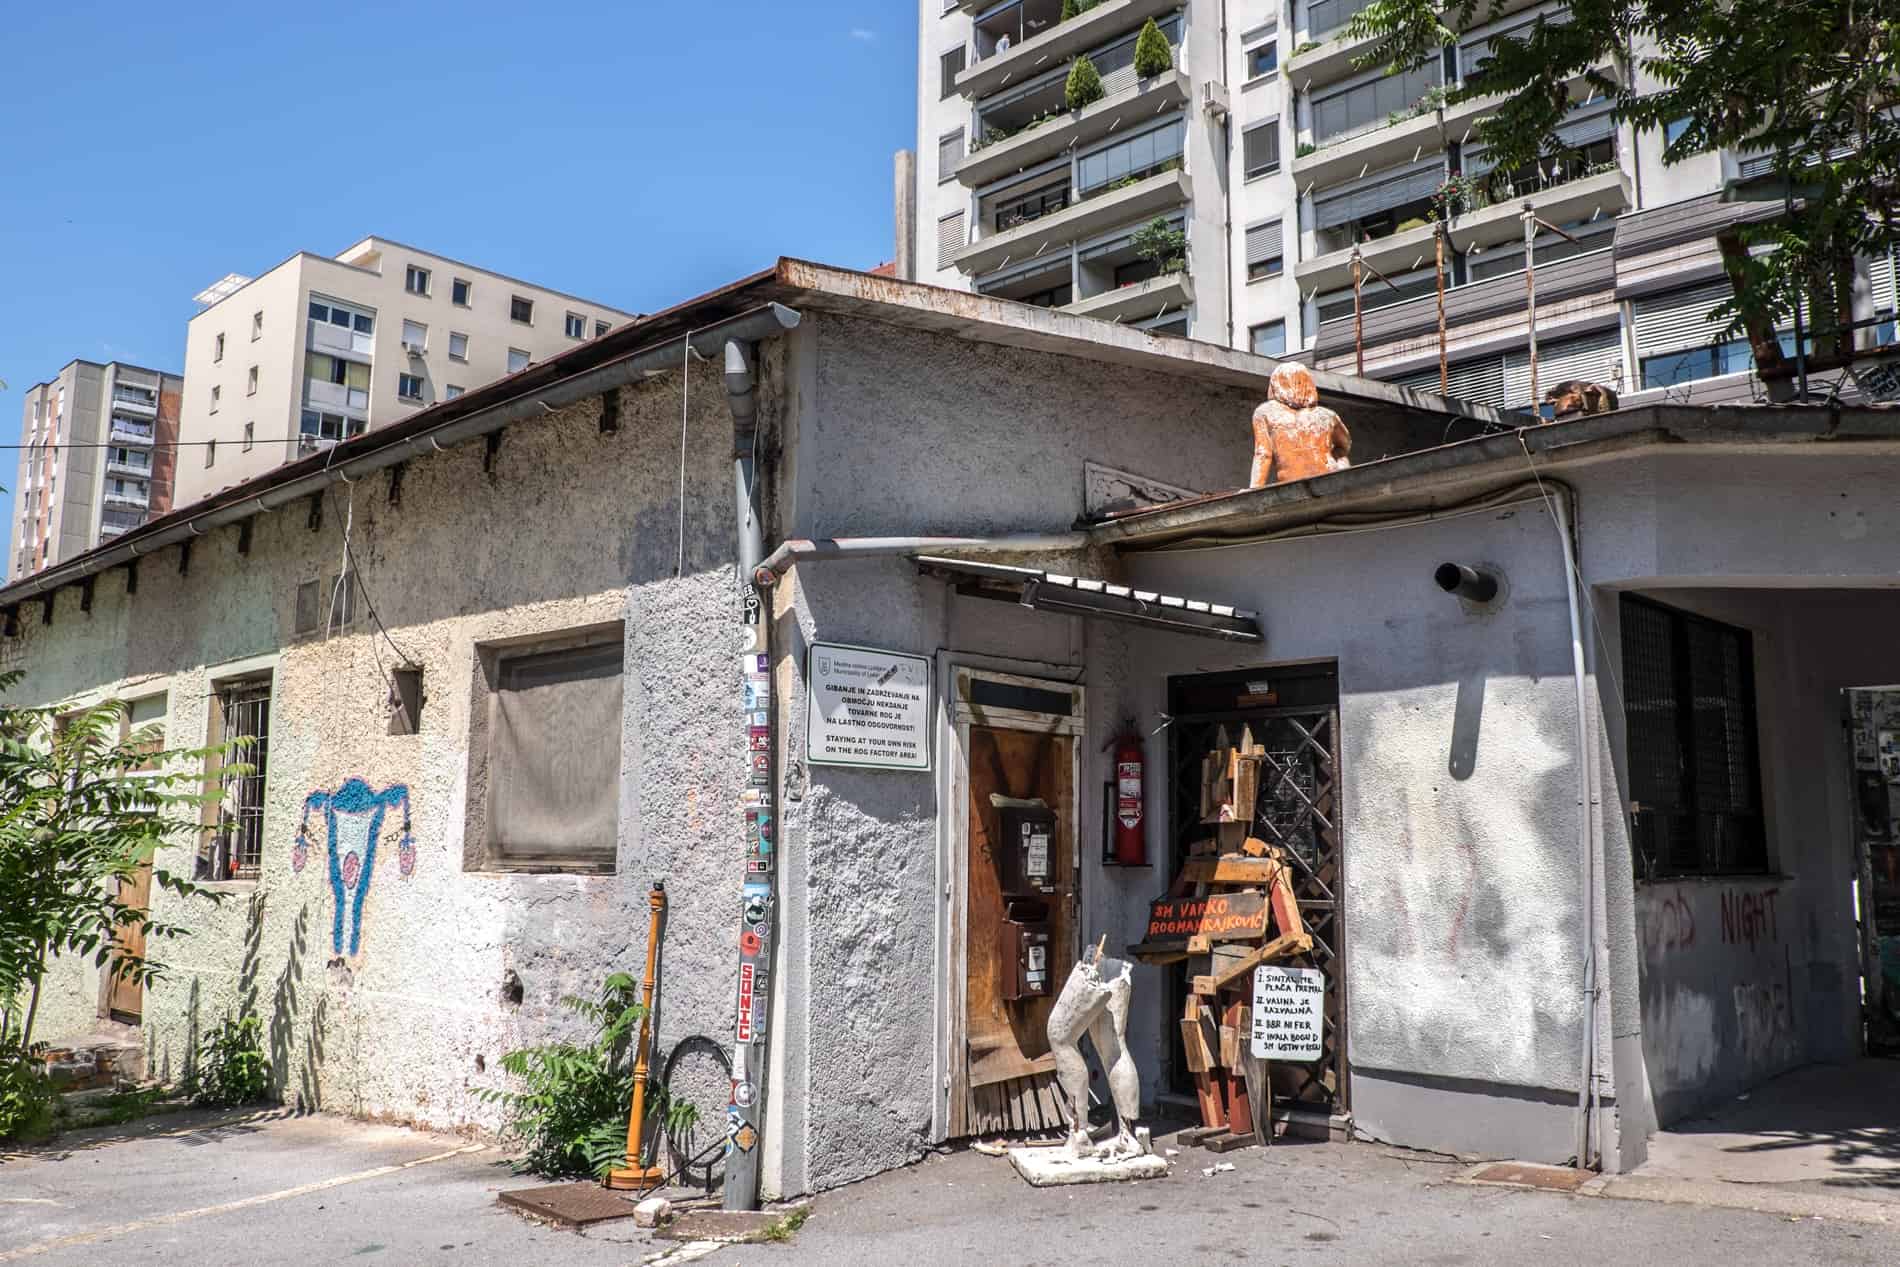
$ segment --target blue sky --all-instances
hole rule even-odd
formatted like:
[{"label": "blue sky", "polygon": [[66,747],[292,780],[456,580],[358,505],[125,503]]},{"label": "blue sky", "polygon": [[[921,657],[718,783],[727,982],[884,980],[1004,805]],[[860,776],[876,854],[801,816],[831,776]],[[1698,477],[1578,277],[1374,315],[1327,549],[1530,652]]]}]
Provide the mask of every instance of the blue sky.
[{"label": "blue sky", "polygon": [[[76,357],[180,369],[192,295],[230,271],[255,275],[300,249],[332,253],[373,232],[625,309],[650,312],[736,278],[784,254],[868,269],[892,256],[891,154],[915,143],[915,5],[887,0],[724,0],[720,3],[361,3],[339,0],[316,6],[69,1],[9,7],[7,69],[0,80],[0,343],[0,443],[18,444],[22,391]],[[18,450],[0,450],[0,484],[14,484]]]}]

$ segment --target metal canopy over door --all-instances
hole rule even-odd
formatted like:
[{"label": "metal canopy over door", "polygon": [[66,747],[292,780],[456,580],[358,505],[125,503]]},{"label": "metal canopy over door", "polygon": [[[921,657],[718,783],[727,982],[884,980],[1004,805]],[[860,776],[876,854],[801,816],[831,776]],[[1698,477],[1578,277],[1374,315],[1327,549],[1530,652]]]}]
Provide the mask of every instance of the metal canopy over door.
[{"label": "metal canopy over door", "polygon": [[[1321,969],[1327,977],[1321,1060],[1309,1064],[1280,1062],[1271,1066],[1275,1104],[1334,1116],[1349,1113],[1343,880],[1344,860],[1338,760],[1338,688],[1336,667],[1328,662],[1172,678],[1169,685],[1170,834],[1173,870],[1178,872],[1191,844],[1211,830],[1199,821],[1203,760],[1223,728],[1233,737],[1245,726],[1267,751],[1250,834],[1285,849],[1293,862],[1295,896],[1315,946],[1308,959],[1289,961]],[[1179,1046],[1172,1053],[1174,1077],[1184,1076]],[[1173,1004],[1177,1013],[1186,982],[1175,980]]]},{"label": "metal canopy over door", "polygon": [[[1068,683],[957,666],[952,673],[952,717],[957,733],[959,821],[954,825],[948,976],[952,999],[948,1080],[948,1136],[1061,1129],[1064,1124],[1046,1034],[1048,1012],[1078,954],[1080,736],[1084,730],[1083,688]],[[1010,867],[1006,852],[1021,846],[1007,829],[1016,824],[1004,811],[1046,817],[1052,832],[1034,866],[1046,865],[1048,892],[1036,900],[1011,899],[1006,891],[1022,892],[1022,870]],[[1023,933],[1035,925],[1038,900],[1046,921],[1047,947],[1040,954],[1043,993],[1015,1000],[1022,981],[1012,973]]]}]

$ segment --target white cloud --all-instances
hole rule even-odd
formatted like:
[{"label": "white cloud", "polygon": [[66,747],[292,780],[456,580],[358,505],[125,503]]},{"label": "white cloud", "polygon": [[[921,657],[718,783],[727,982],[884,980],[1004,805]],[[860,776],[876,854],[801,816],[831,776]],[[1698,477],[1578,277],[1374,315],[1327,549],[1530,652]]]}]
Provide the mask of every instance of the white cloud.
[{"label": "white cloud", "polygon": [[848,33],[849,37],[854,40],[867,43],[874,42],[878,39],[878,35],[875,31],[861,27],[852,27]]}]

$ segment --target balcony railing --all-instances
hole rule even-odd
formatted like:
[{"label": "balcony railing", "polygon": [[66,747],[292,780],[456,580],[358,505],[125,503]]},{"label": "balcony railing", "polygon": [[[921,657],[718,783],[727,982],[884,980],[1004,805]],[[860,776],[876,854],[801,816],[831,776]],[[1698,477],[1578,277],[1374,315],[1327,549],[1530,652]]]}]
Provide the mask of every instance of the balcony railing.
[{"label": "balcony railing", "polygon": [[108,473],[119,475],[127,475],[138,478],[149,478],[151,474],[150,460],[140,463],[109,458],[105,465]]},{"label": "balcony railing", "polygon": [[143,509],[149,506],[149,496],[144,494],[135,494],[128,492],[118,492],[106,491],[103,496],[103,502],[109,505],[135,507]]},{"label": "balcony railing", "polygon": [[115,417],[111,419],[110,436],[112,440],[141,445],[149,445],[153,443],[155,428],[150,424]]},{"label": "balcony railing", "polygon": [[139,394],[121,394],[115,391],[112,397],[111,406],[113,410],[148,416],[155,416],[157,409],[156,401]]}]

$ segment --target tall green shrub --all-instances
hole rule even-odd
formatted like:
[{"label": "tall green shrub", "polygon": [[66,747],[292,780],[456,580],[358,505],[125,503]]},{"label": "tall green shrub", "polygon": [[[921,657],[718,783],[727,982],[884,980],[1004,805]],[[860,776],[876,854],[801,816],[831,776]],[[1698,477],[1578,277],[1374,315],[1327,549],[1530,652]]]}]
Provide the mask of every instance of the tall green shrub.
[{"label": "tall green shrub", "polygon": [[1134,66],[1137,78],[1146,79],[1166,73],[1174,68],[1172,47],[1153,18],[1149,18],[1143,26],[1137,38],[1134,56]]},{"label": "tall green shrub", "polygon": [[[231,749],[163,750],[153,727],[126,734],[127,707],[115,699],[64,717],[54,708],[0,706],[0,1038],[18,1050],[31,1048],[47,966],[59,955],[84,956],[121,978],[148,984],[164,971],[157,961],[128,947],[129,934],[142,931],[149,945],[184,930],[152,920],[149,910],[127,904],[122,887],[170,845],[190,846],[200,834],[199,810],[209,797],[199,790],[205,758]],[[155,886],[186,898],[205,891],[163,867],[153,867]],[[18,684],[20,673],[0,673],[0,693]]]},{"label": "tall green shrub", "polygon": [[1068,77],[1065,88],[1065,103],[1070,110],[1079,110],[1102,98],[1105,93],[1099,73],[1090,59],[1084,56],[1077,59]]}]

